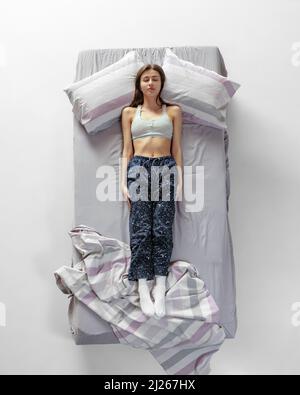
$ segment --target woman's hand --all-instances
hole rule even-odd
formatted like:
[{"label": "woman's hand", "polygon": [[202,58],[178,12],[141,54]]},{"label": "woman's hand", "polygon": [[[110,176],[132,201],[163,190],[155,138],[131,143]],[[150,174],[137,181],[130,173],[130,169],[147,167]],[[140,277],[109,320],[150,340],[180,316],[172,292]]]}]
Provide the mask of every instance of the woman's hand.
[{"label": "woman's hand", "polygon": [[121,188],[123,195],[125,198],[128,204],[129,210],[131,209],[131,197],[129,193],[129,191],[126,185],[122,184]]},{"label": "woman's hand", "polygon": [[176,191],[176,197],[175,199],[176,201],[179,200],[181,201],[182,199],[182,195],[183,185],[181,181],[180,180],[177,184]]}]

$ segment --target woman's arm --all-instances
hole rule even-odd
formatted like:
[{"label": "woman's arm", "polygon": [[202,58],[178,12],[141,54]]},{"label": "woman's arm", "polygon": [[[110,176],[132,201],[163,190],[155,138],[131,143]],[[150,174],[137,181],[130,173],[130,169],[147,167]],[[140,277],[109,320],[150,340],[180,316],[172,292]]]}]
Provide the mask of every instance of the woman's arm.
[{"label": "woman's arm", "polygon": [[131,159],[134,153],[133,148],[131,136],[131,120],[130,122],[131,111],[130,107],[127,107],[123,109],[122,114],[122,124],[123,140],[123,144],[121,168],[121,185],[126,186],[127,186],[127,168],[129,160]]},{"label": "woman's arm", "polygon": [[181,107],[177,106],[174,106],[173,111],[173,135],[172,142],[171,153],[175,160],[177,165],[178,183],[177,189],[177,193],[180,196],[183,186],[183,164],[181,144],[182,124],[182,114]]}]

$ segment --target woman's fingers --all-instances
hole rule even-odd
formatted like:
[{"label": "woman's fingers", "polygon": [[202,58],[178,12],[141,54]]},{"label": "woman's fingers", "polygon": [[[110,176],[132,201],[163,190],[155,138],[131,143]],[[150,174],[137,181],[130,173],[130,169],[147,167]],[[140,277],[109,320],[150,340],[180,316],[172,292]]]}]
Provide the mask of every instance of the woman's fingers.
[{"label": "woman's fingers", "polygon": [[128,204],[129,210],[131,207],[131,197],[128,191],[128,189],[126,189],[126,191],[125,196]]},{"label": "woman's fingers", "polygon": [[131,209],[131,203],[130,198],[127,198],[127,201],[129,209]]},{"label": "woman's fingers", "polygon": [[182,185],[178,185],[176,191],[176,200],[182,200]]},{"label": "woman's fingers", "polygon": [[129,205],[131,197],[129,193],[128,188],[125,186],[122,188],[123,194]]}]

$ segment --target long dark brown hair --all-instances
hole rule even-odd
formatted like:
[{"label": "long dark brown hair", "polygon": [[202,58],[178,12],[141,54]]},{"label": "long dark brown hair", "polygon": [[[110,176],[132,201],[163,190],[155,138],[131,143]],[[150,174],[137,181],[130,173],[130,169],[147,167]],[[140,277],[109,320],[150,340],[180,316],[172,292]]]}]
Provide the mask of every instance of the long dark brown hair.
[{"label": "long dark brown hair", "polygon": [[143,93],[140,88],[140,83],[141,77],[144,72],[148,70],[153,70],[157,71],[160,75],[161,81],[161,88],[156,98],[156,102],[159,106],[158,99],[163,104],[167,106],[175,105],[175,103],[170,103],[163,100],[160,95],[163,89],[165,83],[166,77],[164,71],[160,65],[156,64],[146,64],[139,69],[136,76],[135,83],[135,89],[132,101],[131,102],[128,106],[124,106],[121,111],[121,114],[119,120],[121,121],[122,117],[122,113],[123,109],[129,106],[130,107],[136,107],[141,104],[143,104],[144,98]]}]

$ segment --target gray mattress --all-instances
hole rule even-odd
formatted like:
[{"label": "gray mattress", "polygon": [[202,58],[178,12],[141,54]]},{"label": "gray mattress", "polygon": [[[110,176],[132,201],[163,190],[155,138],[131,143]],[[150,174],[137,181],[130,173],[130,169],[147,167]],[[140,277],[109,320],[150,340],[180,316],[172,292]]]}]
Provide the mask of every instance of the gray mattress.
[{"label": "gray mattress", "polygon": [[[228,133],[208,126],[183,124],[182,136],[183,164],[192,166],[192,170],[185,175],[194,181],[199,171],[195,166],[204,166],[204,208],[197,212],[186,212],[186,201],[176,202],[176,213],[173,228],[173,236],[174,244],[171,261],[179,259],[190,262],[197,267],[198,271],[219,307],[221,320],[227,338],[234,338],[237,329],[236,306],[235,275],[233,252],[228,216],[228,201],[230,189],[228,162]],[[73,226],[83,224],[94,228],[103,235],[116,238],[129,244],[129,211],[126,201],[98,201],[96,191],[100,180],[97,174],[98,166],[111,164],[118,171],[122,148],[122,132],[120,121],[98,135],[89,136],[73,115],[74,147],[75,213]],[[76,344],[108,344],[119,343],[109,325],[94,313],[74,298],[71,297],[69,309],[70,324]],[[96,72],[118,60],[129,51],[135,49],[142,56],[144,63],[156,63],[161,65],[166,47],[155,48],[131,48],[86,50],[79,53],[74,81],[77,81]],[[173,52],[181,58],[215,71],[227,77],[227,72],[221,53],[217,47],[190,47],[170,47]],[[74,265],[80,258],[74,250],[72,259]],[[118,187],[119,180],[112,180]]]}]

